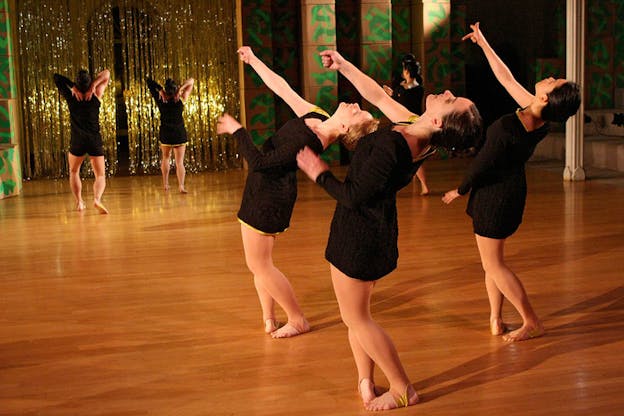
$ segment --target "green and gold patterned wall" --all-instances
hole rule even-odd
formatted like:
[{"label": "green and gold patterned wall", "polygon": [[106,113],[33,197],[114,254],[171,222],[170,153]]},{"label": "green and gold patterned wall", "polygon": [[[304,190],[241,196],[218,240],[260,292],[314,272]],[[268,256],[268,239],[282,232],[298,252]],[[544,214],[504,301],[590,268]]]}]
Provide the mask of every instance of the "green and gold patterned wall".
[{"label": "green and gold patterned wall", "polygon": [[586,41],[585,104],[587,109],[602,109],[615,107],[614,94],[616,88],[624,88],[624,0],[587,0],[587,7]]},{"label": "green and gold patterned wall", "polygon": [[[245,65],[244,74],[244,87],[247,127],[255,143],[259,145],[274,133],[276,127],[275,118],[275,101],[274,94],[266,87],[261,79],[250,66]],[[271,1],[253,0],[242,0],[242,25],[244,29],[243,34],[243,44],[251,47],[257,57],[269,66],[273,67],[273,46]]]},{"label": "green and gold patterned wall", "polygon": [[16,114],[18,107],[14,68],[15,68],[12,41],[12,29],[10,17],[9,5],[7,0],[0,0],[0,199],[19,194],[22,188],[22,179],[19,147],[18,142],[18,126]]}]

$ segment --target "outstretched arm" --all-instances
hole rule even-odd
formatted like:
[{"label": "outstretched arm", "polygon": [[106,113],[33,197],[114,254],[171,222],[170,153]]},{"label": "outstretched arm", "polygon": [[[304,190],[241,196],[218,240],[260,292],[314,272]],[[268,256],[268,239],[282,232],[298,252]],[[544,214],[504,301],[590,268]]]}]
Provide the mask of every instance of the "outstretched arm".
[{"label": "outstretched arm", "polygon": [[180,87],[178,93],[179,98],[180,98],[184,101],[188,98],[193,88],[194,84],[194,79],[192,78],[188,78]]},{"label": "outstretched arm", "polygon": [[377,82],[361,71],[351,63],[341,56],[337,51],[327,50],[320,52],[323,64],[326,68],[337,70],[351,82],[365,99],[378,108],[393,122],[405,121],[415,114],[410,111],[387,94],[381,86]]},{"label": "outstretched arm", "polygon": [[305,100],[292,89],[285,79],[280,76],[273,71],[265,64],[261,60],[255,56],[251,48],[247,46],[243,46],[237,51],[241,60],[250,65],[263,81],[269,89],[270,89],[287,103],[296,115],[299,117],[309,112],[315,106]]},{"label": "outstretched arm", "polygon": [[493,50],[481,32],[479,26],[479,22],[469,26],[474,31],[464,36],[461,40],[470,40],[481,47],[487,59],[489,64],[497,79],[517,103],[523,108],[529,105],[535,97],[522,86],[515,78],[507,66]]}]

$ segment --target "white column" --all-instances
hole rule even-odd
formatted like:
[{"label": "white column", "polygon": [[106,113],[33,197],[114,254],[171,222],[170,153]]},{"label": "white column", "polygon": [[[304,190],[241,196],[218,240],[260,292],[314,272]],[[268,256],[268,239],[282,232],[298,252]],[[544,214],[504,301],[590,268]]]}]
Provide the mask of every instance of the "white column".
[{"label": "white column", "polygon": [[[584,36],[585,14],[585,0],[566,0],[567,17],[566,22],[566,79],[577,83],[584,89],[584,64],[585,56],[584,51],[585,41]],[[565,166],[563,174],[564,181],[580,181],[585,180],[585,172],[583,166],[583,156],[584,134],[583,130],[584,112],[583,100],[577,114],[569,118],[566,124],[565,143],[566,147]]]}]

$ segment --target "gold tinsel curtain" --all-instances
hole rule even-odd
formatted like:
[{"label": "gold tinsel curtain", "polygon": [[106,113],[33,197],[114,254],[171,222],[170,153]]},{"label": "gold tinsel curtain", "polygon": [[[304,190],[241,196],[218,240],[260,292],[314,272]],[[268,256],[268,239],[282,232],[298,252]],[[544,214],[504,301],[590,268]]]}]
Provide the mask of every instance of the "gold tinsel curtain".
[{"label": "gold tinsel curtain", "polygon": [[158,110],[147,88],[144,77],[149,76],[164,86],[165,78],[173,78],[179,85],[188,78],[195,78],[195,87],[185,106],[184,116],[189,142],[187,149],[187,169],[193,172],[222,169],[240,165],[232,139],[216,136],[216,119],[224,110],[236,115],[239,105],[235,21],[235,2],[218,0],[151,1],[143,0],[121,0],[120,5],[120,27],[125,71],[123,77],[124,95],[128,118],[128,135],[131,173],[154,173],[160,170],[158,137],[159,115]]},{"label": "gold tinsel curtain", "polygon": [[[110,3],[94,0],[81,0],[78,7],[77,2],[54,0],[26,0],[17,2],[18,12],[19,80],[23,106],[24,132],[22,140],[24,177],[55,177],[66,176],[68,169],[66,161],[70,138],[69,112],[53,81],[53,74],[58,73],[72,80],[80,68],[88,69],[94,75],[106,68],[113,69],[113,42],[112,17]],[[115,108],[113,83],[106,91],[102,101],[101,114],[101,127],[108,173],[116,172]]]},{"label": "gold tinsel curtain", "polygon": [[241,166],[233,140],[216,135],[216,119],[224,110],[237,115],[239,107],[235,20],[235,2],[228,0],[98,0],[65,1],[53,0],[27,0],[18,2],[21,89],[24,105],[24,168],[26,177],[55,177],[67,175],[66,157],[70,135],[68,111],[52,80],[52,73],[57,72],[72,79],[80,68],[87,68],[96,73],[105,68],[111,69],[111,81],[103,100],[100,117],[108,174],[117,172],[117,135],[127,134],[119,119],[127,119],[127,130],[130,173],[154,173],[159,171],[159,149],[158,140],[159,112],[147,89],[145,77],[150,76],[163,85],[165,78],[172,78],[180,83],[190,77],[195,78],[195,88],[185,106],[184,114],[189,141],[186,166],[189,171],[217,170]]}]

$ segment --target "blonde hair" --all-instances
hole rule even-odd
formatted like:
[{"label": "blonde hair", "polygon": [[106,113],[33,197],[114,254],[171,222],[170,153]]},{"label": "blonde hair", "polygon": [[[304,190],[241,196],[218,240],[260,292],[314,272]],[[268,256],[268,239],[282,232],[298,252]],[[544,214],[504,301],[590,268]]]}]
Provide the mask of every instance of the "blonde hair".
[{"label": "blonde hair", "polygon": [[376,131],[379,125],[379,120],[374,118],[373,119],[369,119],[361,123],[351,126],[345,134],[339,136],[338,139],[348,150],[354,150],[357,144],[362,137],[375,131]]}]

